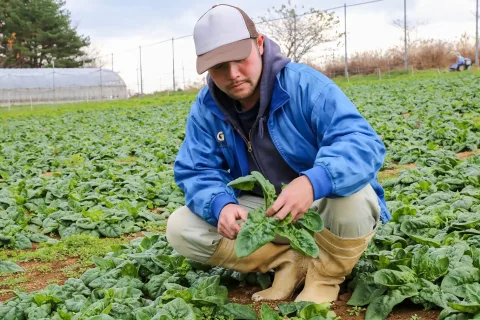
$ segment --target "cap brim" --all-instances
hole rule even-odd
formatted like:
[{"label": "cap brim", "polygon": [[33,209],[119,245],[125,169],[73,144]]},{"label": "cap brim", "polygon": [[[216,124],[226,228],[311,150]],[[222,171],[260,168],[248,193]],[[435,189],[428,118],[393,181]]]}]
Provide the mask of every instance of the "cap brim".
[{"label": "cap brim", "polygon": [[231,61],[242,60],[248,58],[251,52],[252,47],[252,43],[251,39],[243,39],[217,48],[200,56],[197,57],[196,67],[198,74],[202,74],[209,69],[218,64]]}]

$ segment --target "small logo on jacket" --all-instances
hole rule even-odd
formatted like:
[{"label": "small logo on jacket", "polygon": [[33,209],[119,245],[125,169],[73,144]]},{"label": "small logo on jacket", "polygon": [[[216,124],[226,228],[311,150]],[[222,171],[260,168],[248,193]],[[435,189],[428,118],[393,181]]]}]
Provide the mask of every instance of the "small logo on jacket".
[{"label": "small logo on jacket", "polygon": [[227,147],[227,142],[226,144],[225,137],[223,131],[219,131],[217,134],[216,139],[217,137],[217,143],[218,147],[223,148]]}]

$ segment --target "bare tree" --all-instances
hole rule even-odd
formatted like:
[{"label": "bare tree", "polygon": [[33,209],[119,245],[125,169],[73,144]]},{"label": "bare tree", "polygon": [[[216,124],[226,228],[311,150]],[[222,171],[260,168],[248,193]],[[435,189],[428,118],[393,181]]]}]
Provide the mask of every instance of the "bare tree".
[{"label": "bare tree", "polygon": [[[418,41],[421,41],[417,38],[418,30],[419,28],[428,24],[428,22],[426,21],[411,21],[407,20],[406,32],[407,42],[407,46],[410,47],[414,46]],[[394,26],[399,28],[403,30],[405,29],[404,20],[402,19],[395,19],[390,23]],[[401,39],[402,43],[404,40],[404,36],[402,36]]]},{"label": "bare tree", "polygon": [[111,59],[111,55],[101,55],[101,50],[98,48],[91,45],[86,48],[84,57],[83,58],[82,63],[82,67],[89,68],[103,68],[108,67],[111,63],[112,62],[108,60]]},{"label": "bare tree", "polygon": [[284,54],[296,62],[300,60],[315,47],[321,44],[333,42],[343,36],[343,33],[338,33],[336,28],[340,21],[333,13],[329,13],[312,8],[308,11],[301,14],[297,13],[297,6],[292,6],[289,0],[288,5],[282,5],[278,10],[274,7],[267,10],[267,15],[260,17],[261,21],[261,28],[265,30],[272,38],[278,42]]}]

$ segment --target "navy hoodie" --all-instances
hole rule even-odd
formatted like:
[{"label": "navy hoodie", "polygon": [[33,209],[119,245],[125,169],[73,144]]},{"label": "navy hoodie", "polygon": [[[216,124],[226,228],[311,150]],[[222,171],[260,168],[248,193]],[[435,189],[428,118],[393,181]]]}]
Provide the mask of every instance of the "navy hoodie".
[{"label": "navy hoodie", "polygon": [[[219,107],[225,115],[227,120],[243,138],[251,143],[252,148],[251,152],[247,152],[249,171],[260,171],[275,187],[277,194],[281,193],[282,183],[287,184],[299,176],[285,161],[276,148],[271,139],[267,124],[270,104],[276,76],[290,61],[290,59],[281,54],[280,48],[277,44],[265,36],[264,47],[264,52],[262,56],[263,64],[261,79],[259,84],[260,88],[260,98],[256,105],[251,110],[244,112],[239,111],[238,102],[230,98],[218,88],[209,76],[208,81],[209,91]],[[254,193],[260,196],[262,195],[260,188],[255,188]]]}]

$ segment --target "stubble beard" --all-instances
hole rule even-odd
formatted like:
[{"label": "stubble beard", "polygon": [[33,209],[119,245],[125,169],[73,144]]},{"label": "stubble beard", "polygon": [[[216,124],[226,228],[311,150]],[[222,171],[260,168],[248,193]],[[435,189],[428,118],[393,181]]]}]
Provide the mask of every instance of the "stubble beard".
[{"label": "stubble beard", "polygon": [[255,88],[252,83],[251,80],[247,80],[243,85],[243,86],[248,87],[243,89],[243,90],[239,92],[235,92],[235,90],[233,89],[227,88],[227,90],[226,94],[231,98],[235,100],[242,100],[247,99],[253,95],[255,91]]}]

